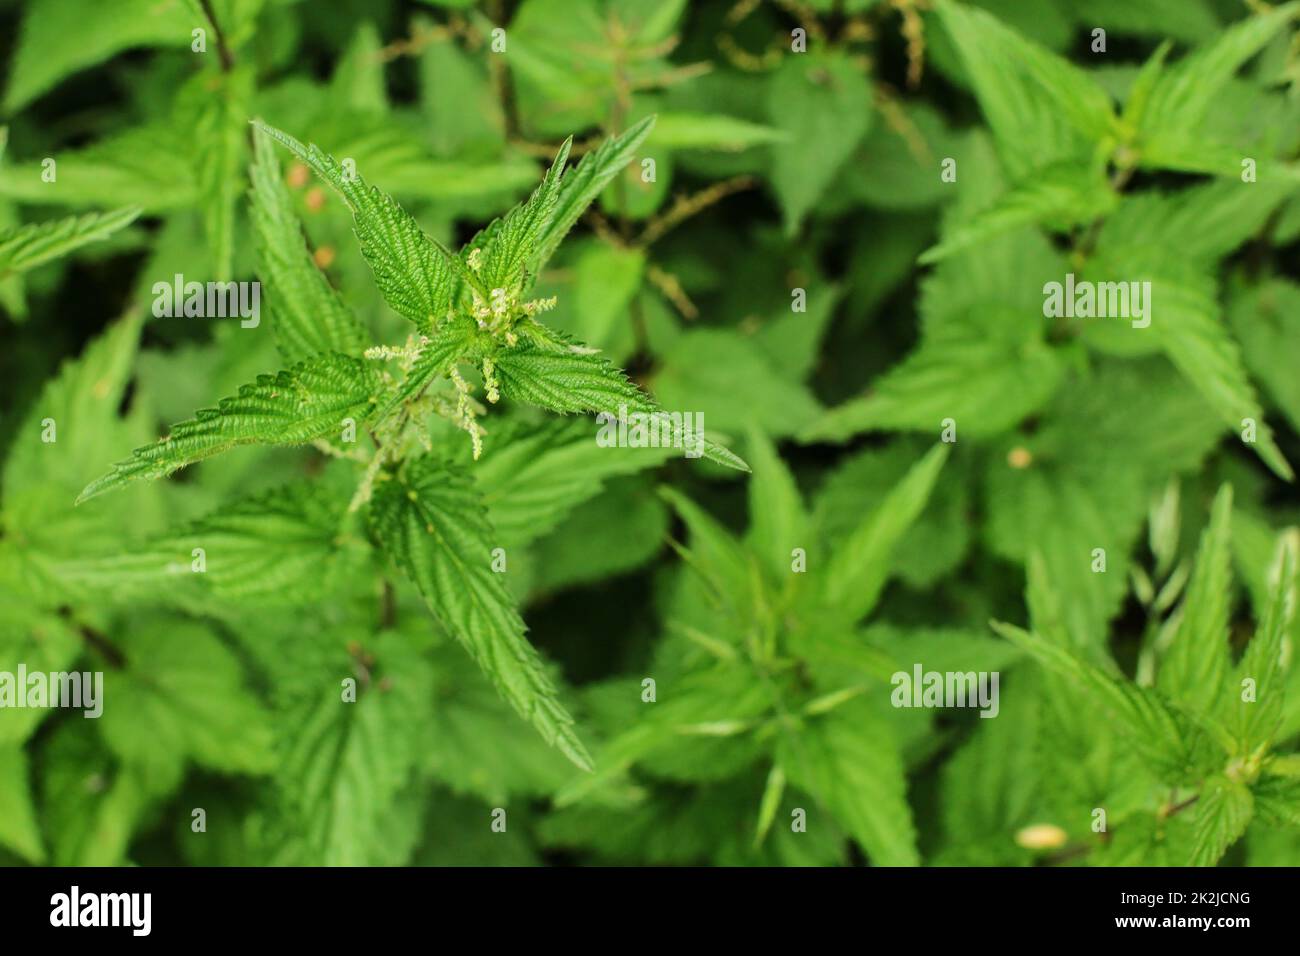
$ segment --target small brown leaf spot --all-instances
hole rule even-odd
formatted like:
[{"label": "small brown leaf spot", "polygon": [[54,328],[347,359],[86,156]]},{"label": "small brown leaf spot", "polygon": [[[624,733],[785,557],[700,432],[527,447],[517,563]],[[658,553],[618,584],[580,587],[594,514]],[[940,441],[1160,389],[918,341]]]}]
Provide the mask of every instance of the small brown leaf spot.
[{"label": "small brown leaf spot", "polygon": [[434,527],[431,522],[426,525],[426,532],[430,534],[434,534]]},{"label": "small brown leaf spot", "polygon": [[111,386],[111,382],[106,377],[97,381],[94,385],[92,391],[96,399],[105,399],[109,393]]},{"label": "small brown leaf spot", "polygon": [[392,682],[390,677],[386,676],[380,680],[378,686],[381,692],[388,693],[392,688]]},{"label": "small brown leaf spot", "polygon": [[328,268],[332,265],[336,258],[336,253],[334,248],[328,244],[317,249],[313,255],[313,259],[317,267],[323,270]]},{"label": "small brown leaf spot", "polygon": [[294,162],[288,169],[286,177],[286,181],[289,186],[295,189],[301,188],[307,183],[310,173],[308,167],[304,164],[300,162]]},{"label": "small brown leaf spot", "polygon": [[326,198],[324,191],[321,187],[317,186],[309,189],[305,196],[305,204],[308,210],[312,212],[318,212],[323,208]]},{"label": "small brown leaf spot", "polygon": [[1010,467],[1020,470],[1027,468],[1033,461],[1033,454],[1026,449],[1018,446],[1012,449],[1007,456],[1007,461]]}]

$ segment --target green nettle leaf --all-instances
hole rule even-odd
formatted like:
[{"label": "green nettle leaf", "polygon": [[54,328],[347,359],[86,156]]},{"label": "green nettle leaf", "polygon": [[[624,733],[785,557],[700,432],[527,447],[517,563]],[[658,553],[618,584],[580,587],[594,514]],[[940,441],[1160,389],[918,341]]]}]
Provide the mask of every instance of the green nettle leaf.
[{"label": "green nettle leaf", "polygon": [[152,213],[192,206],[198,199],[194,164],[187,161],[158,163],[158,157],[174,154],[179,133],[174,121],[166,120],[132,128],[94,143],[81,150],[62,151],[57,159],[57,182],[43,181],[41,161],[8,162],[6,174],[0,176],[0,195],[23,202],[75,207],[133,205]]},{"label": "green nettle leaf", "polygon": [[335,353],[321,356],[274,375],[261,375],[256,383],[244,386],[237,396],[222,400],[218,407],[200,410],[194,419],[175,425],[167,438],[135,450],[131,457],[116,464],[110,473],[86,486],[77,501],[84,501],[135,480],[165,477],[184,466],[221,453],[241,444],[293,445],[339,435],[350,417],[358,427],[369,417],[377,403],[380,384],[378,373],[362,360]]},{"label": "green nettle leaf", "polygon": [[[495,156],[502,148],[505,140],[505,119],[501,105],[491,90],[487,64],[480,58],[461,48],[452,37],[435,37],[419,59],[420,103],[435,153],[440,156],[475,155]],[[377,55],[370,58],[379,75],[380,93],[383,85],[382,64]],[[353,83],[339,82],[341,88],[355,88]],[[532,182],[531,168],[528,183]],[[380,45],[376,36],[375,47]]]},{"label": "green nettle leaf", "polygon": [[[55,573],[71,587],[83,586],[102,596],[116,593],[157,594],[161,587],[169,600],[195,601],[188,589],[204,589],[220,601],[237,601],[244,607],[262,606],[305,605],[339,594],[365,569],[371,547],[347,522],[347,500],[328,487],[316,483],[298,482],[226,503],[220,509],[131,549],[130,554],[64,560],[55,565]],[[195,573],[196,548],[202,548],[202,573]]]},{"label": "green nettle leaf", "polygon": [[617,412],[621,404],[630,412],[648,412],[657,410],[653,400],[628,380],[624,373],[603,358],[574,348],[562,351],[531,346],[501,351],[494,359],[502,393],[519,401],[565,414],[581,412]]},{"label": "green nettle leaf", "polygon": [[[317,125],[322,139],[328,136],[335,145],[334,155],[354,160],[357,168],[365,170],[367,180],[387,192],[421,200],[448,204],[449,209],[489,202],[494,206],[503,198],[521,193],[536,181],[536,166],[523,157],[485,164],[477,162],[433,159],[419,141],[426,131],[423,127],[417,133],[397,121],[394,114],[382,114],[367,110],[362,112],[339,112]],[[321,91],[319,106],[336,107],[346,96]],[[375,60],[382,60],[382,54],[375,54]]]},{"label": "green nettle leaf", "polygon": [[[929,587],[960,565],[971,544],[972,530],[968,516],[971,506],[969,484],[971,472],[969,459],[958,458],[949,463],[941,494],[931,496],[926,508],[895,547],[891,562],[902,580],[915,589]],[[930,442],[923,437],[891,443],[883,448],[866,448],[844,459],[818,489],[814,501],[815,523],[826,548],[838,551],[839,543],[856,529],[864,511],[871,509],[899,482]]]},{"label": "green nettle leaf", "polygon": [[659,114],[655,127],[648,140],[649,146],[670,149],[712,149],[726,151],[739,151],[768,143],[783,142],[788,139],[788,133],[778,129],[723,114],[716,114],[674,111]]},{"label": "green nettle leaf", "polygon": [[845,540],[830,560],[825,572],[823,596],[827,608],[849,620],[856,620],[866,615],[875,605],[891,570],[889,558],[892,550],[924,508],[950,450],[949,444],[941,443],[932,448]]},{"label": "green nettle leaf", "polygon": [[1019,35],[984,10],[947,0],[936,0],[936,10],[958,51],[998,145],[999,154],[1014,179],[1027,179],[1033,171],[1063,160],[1084,160],[1093,154],[1095,147],[1111,133],[1115,118],[1109,97],[1086,72]]},{"label": "green nettle leaf", "polygon": [[[1295,618],[1297,594],[1296,572],[1300,562],[1300,543],[1293,532],[1279,538],[1276,557],[1269,572],[1270,584],[1266,605],[1255,634],[1239,662],[1236,681],[1229,684],[1226,707],[1227,722],[1243,752],[1249,753],[1262,744],[1271,742],[1278,731],[1283,715],[1286,696],[1285,674],[1289,653],[1287,642]],[[1245,699],[1246,680],[1253,682],[1254,692],[1252,699]]]},{"label": "green nettle leaf", "polygon": [[[630,574],[646,567],[663,553],[664,544],[669,540],[670,516],[665,502],[655,495],[650,478],[616,478],[586,503],[565,515],[562,525],[535,542],[530,551],[531,571],[530,594],[543,595],[579,585],[596,584],[614,576]],[[498,508],[489,513],[495,525],[500,520]],[[509,508],[505,517],[507,521],[517,513]]]},{"label": "green nettle leaf", "polygon": [[1186,782],[1195,778],[1195,769],[1206,745],[1202,734],[1193,726],[1181,718],[1153,692],[1106,673],[1098,667],[1079,658],[1073,651],[1033,633],[1005,624],[993,622],[994,630],[1032,656],[1047,669],[1065,678],[1094,697],[1112,718],[1116,728],[1157,773],[1173,782]]},{"label": "green nettle leaf", "polygon": [[330,79],[330,95],[344,101],[348,107],[355,110],[382,113],[387,111],[388,103],[384,75],[384,63],[381,50],[382,44],[378,29],[369,21],[363,21],[358,27],[349,44],[338,60]]},{"label": "green nettle leaf", "polygon": [[1293,778],[1278,777],[1274,776],[1264,778],[1255,784],[1251,790],[1251,795],[1254,805],[1255,819],[1270,826],[1285,827],[1293,832],[1300,827],[1300,782]]},{"label": "green nettle leaf", "polygon": [[867,707],[847,705],[808,721],[794,734],[783,735],[778,742],[779,760],[791,782],[809,793],[860,843],[873,864],[880,866],[915,866],[920,863],[911,811],[907,801],[903,763],[886,724]]},{"label": "green nettle leaf", "polygon": [[504,218],[495,221],[480,234],[483,244],[477,239],[469,245],[480,255],[476,270],[479,281],[489,290],[515,290],[523,285],[522,267],[538,243],[546,226],[553,217],[559,197],[561,178],[572,144],[571,137],[564,141],[542,182],[526,202],[513,208]]},{"label": "green nettle leaf", "polygon": [[[50,672],[67,670],[75,663],[83,648],[81,636],[69,622],[55,614],[45,614],[32,605],[29,590],[13,591],[7,588],[0,593],[11,606],[23,600],[23,605],[8,608],[0,619],[0,671],[16,674],[20,666],[25,666],[29,672]],[[42,721],[52,715],[48,708],[22,708],[6,707],[0,710],[0,747],[19,745],[30,738]]]},{"label": "green nettle leaf", "polygon": [[[802,433],[805,440],[842,441],[866,430],[936,431],[952,418],[960,435],[991,436],[1008,429],[1047,404],[1066,379],[1067,352],[1047,342],[1041,290],[1044,282],[1058,280],[1068,267],[1038,231],[1022,228],[1003,235],[987,237],[976,246],[946,257],[921,283],[921,342],[895,367],[871,381],[867,394],[831,410]],[[996,205],[1005,193],[987,140],[976,138],[968,149],[962,191],[945,216],[945,236],[960,231]]]},{"label": "green nettle leaf", "polygon": [[743,545],[729,530],[693,501],[670,487],[660,489],[661,496],[670,503],[690,532],[692,542],[687,563],[708,585],[717,601],[731,605],[737,615],[744,613],[751,601],[754,589],[758,582],[755,564]]},{"label": "green nettle leaf", "polygon": [[1294,428],[1300,427],[1300,378],[1290,373],[1300,362],[1300,286],[1282,279],[1276,279],[1246,290],[1240,290],[1229,309],[1229,316],[1234,334],[1241,344],[1243,358],[1250,372],[1262,385],[1264,390]]},{"label": "green nettle leaf", "polygon": [[[993,552],[1023,564],[1037,550],[1061,595],[1064,626],[1080,647],[1103,645],[1109,620],[1118,612],[1126,596],[1129,562],[1147,512],[1147,497],[1165,485],[1171,474],[1194,471],[1218,440],[1215,417],[1193,389],[1167,362],[1160,360],[1100,362],[1091,374],[1067,381],[1032,433],[1018,435],[986,463],[984,499],[989,510],[984,534]],[[1103,558],[1106,571],[1093,571]]]},{"label": "green nettle leaf", "polygon": [[754,550],[779,580],[788,574],[793,548],[800,547],[807,549],[809,541],[810,521],[794,478],[768,439],[758,429],[751,429],[746,449],[754,461],[754,472],[749,484],[749,508],[751,516],[750,542]]},{"label": "green nettle leaf", "polygon": [[1038,224],[1060,231],[1101,218],[1116,209],[1120,198],[1109,185],[1102,169],[1095,165],[1064,162],[1037,171],[1028,179],[1010,189],[992,205],[946,233],[942,241],[922,254],[918,261],[922,264],[937,262],[955,253],[1022,226]]},{"label": "green nettle leaf", "polygon": [[[430,730],[427,714],[433,691],[428,661],[413,652],[404,633],[384,632],[364,642],[373,659],[365,670],[340,669],[339,660],[354,665],[346,656],[335,653],[313,673],[313,680],[292,690],[276,707],[278,760],[265,841],[269,865],[384,865],[410,851],[394,847],[385,826],[401,812],[402,796],[411,789],[425,736]],[[356,683],[355,700],[344,701],[339,673]]]},{"label": "green nettle leaf", "polygon": [[562,180],[549,218],[539,233],[530,261],[530,266],[534,274],[540,271],[582,214],[601,193],[605,187],[635,156],[638,148],[655,126],[656,118],[652,115],[635,124],[620,135],[606,140],[594,151],[585,156]]},{"label": "green nettle leaf", "polygon": [[[1148,305],[1149,328],[1114,327],[1101,320],[1087,330],[1095,344],[1124,355],[1128,349],[1160,348],[1214,410],[1224,426],[1247,440],[1262,460],[1278,475],[1289,480],[1293,471],[1276,444],[1238,348],[1224,324],[1213,272],[1216,261],[1242,244],[1266,223],[1278,203],[1296,188],[1295,184],[1278,182],[1249,184],[1225,180],[1167,195],[1145,195],[1127,199],[1099,231],[1095,257],[1085,272],[1090,280],[1107,281],[1119,276],[1135,276],[1151,284]],[[1254,422],[1251,438],[1242,433]]]},{"label": "green nettle leaf", "polygon": [[53,259],[63,256],[80,247],[104,239],[133,222],[143,211],[138,207],[130,207],[101,214],[88,214],[81,216],[22,226],[0,232],[0,278],[29,270]]},{"label": "green nettle leaf", "polygon": [[105,671],[103,693],[106,704],[99,722],[107,746],[125,762],[146,769],[158,779],[179,775],[186,758],[212,769],[246,773],[265,773],[275,765],[270,716],[245,686],[240,662],[230,650],[202,626],[164,618],[124,629],[112,642],[125,659],[125,666]]},{"label": "green nettle leaf", "polygon": [[567,310],[574,318],[571,329],[579,339],[603,350],[614,347],[630,333],[626,320],[629,310],[642,286],[646,262],[646,253],[637,249],[617,247],[602,241],[593,241],[581,247],[576,259],[572,298]]},{"label": "green nettle leaf", "polygon": [[[137,403],[125,420],[117,414],[131,379],[143,317],[138,309],[109,326],[76,360],[66,363],[58,376],[49,381],[16,429],[14,445],[1,472],[3,493],[0,514],[3,536],[0,552],[8,548],[21,581],[15,602],[39,612],[30,622],[10,614],[17,639],[29,638],[42,658],[65,644],[48,630],[55,621],[54,603],[68,603],[82,584],[64,573],[66,564],[106,552],[119,553],[124,539],[152,532],[160,522],[158,488],[139,484],[111,506],[70,507],[87,479],[119,450],[145,441],[152,431]],[[0,726],[32,711],[12,710]],[[51,611],[47,618],[39,613],[41,608]]]},{"label": "green nettle leaf", "polygon": [[371,522],[379,542],[417,586],[435,617],[465,648],[519,714],[534,725],[543,738],[584,769],[591,769],[590,757],[573,730],[573,720],[558,700],[557,691],[539,655],[525,637],[525,628],[501,580],[492,569],[493,549],[500,546],[471,482],[460,472],[427,457],[415,460],[378,485],[371,506]]},{"label": "green nettle leaf", "polygon": [[[520,108],[528,117],[528,128],[549,136],[611,120],[615,115],[619,81],[629,81],[643,89],[673,81],[661,78],[675,66],[665,58],[677,38],[673,28],[686,6],[682,0],[651,4],[636,0],[526,0],[517,7],[509,24],[511,69],[517,81]],[[497,25],[478,13],[473,20],[486,36]]]},{"label": "green nettle leaf", "polygon": [[483,460],[474,470],[475,482],[481,494],[492,525],[506,547],[525,545],[545,534],[564,521],[573,510],[598,495],[608,479],[655,467],[679,451],[669,448],[605,448],[595,442],[595,430],[585,422],[557,420],[535,427],[513,429],[510,440]]},{"label": "green nettle leaf", "polygon": [[262,295],[281,354],[289,361],[301,361],[323,352],[361,353],[367,342],[362,326],[313,261],[277,161],[270,137],[259,129],[254,134],[254,160],[250,168],[252,204],[252,220],[258,236],[258,273],[262,283]]},{"label": "green nettle leaf", "polygon": [[1193,712],[1214,713],[1229,670],[1228,631],[1232,579],[1231,574],[1230,525],[1233,495],[1231,485],[1223,485],[1215,498],[1210,524],[1202,538],[1194,572],[1179,614],[1180,619],[1166,654],[1160,663],[1157,686],[1173,701]]},{"label": "green nettle leaf", "polygon": [[945,829],[950,837],[934,865],[1013,865],[1024,862],[1024,850],[1004,837],[1032,821],[1043,784],[1044,763],[1037,748],[1046,720],[1040,676],[1022,670],[1015,679],[1026,684],[1018,693],[1001,696],[999,719],[982,720],[974,733],[945,764],[941,789]]},{"label": "green nettle leaf", "polygon": [[791,382],[798,383],[806,379],[816,363],[822,339],[846,290],[840,285],[822,285],[809,291],[806,312],[791,312],[783,306],[757,331],[753,341],[776,368]]},{"label": "green nettle leaf", "polygon": [[1218,303],[1202,283],[1152,283],[1161,312],[1157,339],[1172,361],[1215,410],[1226,427],[1241,435],[1250,422],[1254,424],[1253,450],[1275,474],[1289,481],[1294,477],[1293,469],[1277,446],[1256,393],[1247,375],[1239,348],[1223,324]]},{"label": "green nettle leaf", "polygon": [[[627,415],[665,414],[658,404],[629,381],[623,373],[605,359],[571,347],[566,352],[529,345],[500,351],[493,359],[502,394],[518,401],[563,413],[591,412],[612,417],[604,427],[612,428]],[[702,438],[703,457],[732,468],[748,472],[748,464],[712,439]],[[687,424],[683,415],[668,415],[674,447],[685,448]],[[699,435],[693,435],[690,441],[702,441]]]},{"label": "green nettle leaf", "polygon": [[1247,184],[1237,181],[1219,180],[1168,193],[1145,193],[1129,195],[1099,231],[1096,254],[1104,260],[1110,252],[1117,260],[1134,260],[1141,268],[1153,268],[1160,264],[1192,262],[1205,268],[1248,241],[1263,228],[1278,205],[1300,188],[1300,183],[1289,180],[1270,180]]},{"label": "green nettle leaf", "polygon": [[1300,15],[1300,4],[1288,3],[1247,18],[1172,66],[1155,75],[1144,94],[1140,118],[1138,150],[1151,165],[1162,165],[1161,154],[1189,134],[1198,130],[1217,95],[1241,66],[1264,47],[1286,24]]},{"label": "green nettle leaf", "polygon": [[222,73],[214,82],[206,75],[197,76],[192,87],[181,96],[182,104],[189,97],[198,97],[193,134],[193,147],[196,164],[196,180],[200,191],[203,222],[216,280],[227,281],[233,270],[235,207],[240,192],[246,148],[246,128],[248,105],[252,95],[253,77],[248,67],[240,66],[228,73]]},{"label": "green nettle leaf", "polygon": [[1091,0],[1086,14],[1118,33],[1162,37],[1167,35],[1193,42],[1220,29],[1221,25],[1212,3],[1207,0],[1149,0],[1138,6],[1122,0]]},{"label": "green nettle leaf", "polygon": [[1062,381],[1065,366],[1058,352],[1037,337],[1026,339],[1018,335],[997,338],[968,323],[954,323],[940,327],[900,364],[875,380],[869,396],[830,410],[800,435],[806,441],[843,441],[862,432],[882,429],[932,432],[951,418],[966,435],[983,436],[1005,431],[1048,402]]},{"label": "green nettle leaf", "polygon": [[139,46],[188,46],[196,21],[185,3],[159,3],[154,0],[123,0],[119,3],[105,4],[92,0],[36,0],[26,7],[4,103],[6,113],[17,110],[71,74],[101,62],[120,51]]},{"label": "green nettle leaf", "polygon": [[653,377],[653,387],[662,404],[673,409],[698,409],[707,423],[723,432],[741,432],[758,423],[775,438],[788,436],[808,424],[821,410],[818,402],[807,387],[783,373],[786,369],[782,360],[772,361],[757,342],[728,329],[698,329],[682,334],[662,353],[663,367]]},{"label": "green nettle leaf", "polygon": [[424,233],[414,219],[389,196],[366,183],[358,170],[347,168],[314,145],[306,146],[288,134],[255,120],[255,128],[285,146],[337,191],[353,213],[356,232],[364,255],[373,270],[376,284],[384,298],[393,309],[426,332],[447,315],[451,307],[453,282],[452,255]]},{"label": "green nettle leaf", "polygon": [[733,665],[722,664],[683,676],[672,695],[611,739],[601,751],[596,773],[570,780],[557,794],[556,804],[565,806],[592,798],[626,774],[636,763],[652,756],[681,749],[687,736],[710,736],[709,732],[734,741],[734,735],[723,733],[730,730],[742,733],[770,708],[771,698],[762,687],[748,680],[744,669]]},{"label": "green nettle leaf", "polygon": [[772,125],[784,133],[784,141],[772,146],[772,185],[782,208],[787,233],[795,232],[869,128],[873,117],[871,85],[858,66],[840,54],[825,56],[811,53],[786,57],[770,78],[767,93],[767,115]]},{"label": "green nettle leaf", "polygon": [[1207,781],[1200,794],[1194,816],[1194,840],[1185,866],[1211,866],[1218,862],[1226,850],[1243,835],[1254,814],[1254,802],[1249,788],[1243,783],[1225,776],[1219,776]]},{"label": "green nettle leaf", "polygon": [[421,761],[431,767],[431,773],[451,791],[476,795],[497,805],[515,794],[550,794],[573,776],[572,767],[562,754],[547,746],[528,725],[522,723],[485,676],[458,648],[448,647],[437,655],[432,728],[426,739],[418,741]]}]

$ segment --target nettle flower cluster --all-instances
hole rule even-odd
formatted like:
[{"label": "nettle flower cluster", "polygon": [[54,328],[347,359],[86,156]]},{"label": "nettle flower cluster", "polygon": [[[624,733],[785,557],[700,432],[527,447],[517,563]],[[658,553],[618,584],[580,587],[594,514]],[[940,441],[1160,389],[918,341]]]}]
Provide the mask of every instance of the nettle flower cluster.
[{"label": "nettle flower cluster", "polygon": [[[457,254],[431,238],[394,200],[326,153],[256,120],[252,179],[252,219],[259,238],[259,266],[278,347],[290,367],[274,375],[265,375],[125,459],[82,491],[79,502],[139,479],[158,478],[240,444],[312,445],[332,455],[365,463],[355,491],[338,518],[341,527],[364,508],[369,542],[407,573],[444,629],[462,643],[516,710],[580,767],[591,763],[499,577],[488,566],[496,537],[472,479],[436,453],[429,429],[430,416],[444,417],[469,434],[475,460],[483,454],[485,430],[478,419],[486,412],[460,368],[478,369],[488,405],[504,399],[561,413],[652,414],[658,405],[597,353],[538,321],[557,301],[528,298],[536,276],[582,213],[629,160],[654,125],[652,116],[601,145],[565,176],[571,140],[562,144],[555,161],[532,196],[481,231]],[[278,141],[338,192],[352,213],[362,251],[386,302],[415,326],[405,345],[371,345],[361,323],[314,264],[273,153]],[[705,439],[702,454],[722,464],[747,471],[747,464],[725,448]],[[355,446],[358,433],[370,438],[368,452]]]},{"label": "nettle flower cluster", "polygon": [[[495,288],[490,291],[488,301],[484,301],[477,288],[471,288],[473,302],[471,313],[476,320],[480,329],[488,332],[511,346],[518,344],[518,337],[512,328],[520,316],[532,317],[542,312],[551,310],[557,305],[558,297],[520,303],[518,290],[508,290],[504,288]],[[471,271],[476,275],[482,271],[482,248],[476,247],[469,252],[467,263]]]},{"label": "nettle flower cluster", "polygon": [[[557,306],[559,297],[521,301],[521,287],[494,287],[484,296],[479,285],[472,283],[469,287],[470,303],[466,311],[474,319],[477,329],[499,346],[514,347],[519,345],[520,336],[514,328],[521,319],[530,319]],[[428,393],[412,401],[411,406],[419,412],[431,412],[448,419],[470,434],[474,460],[480,459],[483,449],[483,436],[487,433],[477,418],[486,410],[473,397],[473,388],[453,365],[446,373],[453,387],[452,395]],[[420,356],[433,340],[427,335],[412,335],[404,347],[376,346],[366,350],[365,355],[369,359],[399,360],[402,373],[409,375]],[[490,405],[498,403],[502,394],[492,354],[484,354],[479,361],[485,396]],[[468,253],[465,264],[476,278],[483,269],[483,248],[475,245]],[[416,414],[402,417],[402,424],[418,423],[424,416]],[[570,347],[573,352],[591,354],[595,352],[575,345]],[[418,435],[427,442],[427,431],[416,429]]]}]

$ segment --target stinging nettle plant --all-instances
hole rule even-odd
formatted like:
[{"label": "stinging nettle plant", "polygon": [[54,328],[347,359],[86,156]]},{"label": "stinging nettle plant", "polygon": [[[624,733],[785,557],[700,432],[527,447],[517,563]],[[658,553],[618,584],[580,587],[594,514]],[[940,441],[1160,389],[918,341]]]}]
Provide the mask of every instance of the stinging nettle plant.
[{"label": "stinging nettle plant", "polygon": [[[459,640],[505,698],[543,737],[584,770],[593,766],[501,580],[490,567],[497,541],[480,496],[463,470],[435,451],[428,420],[441,416],[469,434],[475,461],[485,448],[484,407],[459,369],[466,365],[481,373],[484,399],[491,405],[503,398],[559,413],[654,413],[659,405],[593,350],[538,321],[557,301],[527,298],[541,268],[601,190],[628,163],[655,123],[653,115],[603,143],[565,175],[571,140],[566,140],[536,192],[454,253],[428,236],[394,200],[323,151],[255,119],[252,194],[263,278],[270,287],[277,346],[291,367],[259,379],[130,455],[84,489],[78,503],[143,479],[156,479],[242,444],[293,445],[311,443],[328,454],[357,460],[360,475],[341,521],[365,510],[370,539],[413,581],[436,619]],[[342,197],[354,217],[355,232],[383,299],[416,328],[405,345],[368,347],[361,326],[310,259],[273,154],[274,142],[286,147]],[[703,455],[724,466],[748,472],[746,463],[719,443],[704,438]],[[361,429],[370,438],[370,452],[356,451],[347,439]],[[284,508],[283,499],[265,503],[267,509]],[[395,362],[397,376],[383,366]]]},{"label": "stinging nettle plant", "polygon": [[[129,206],[103,213],[91,213],[44,222],[20,225],[0,230],[0,280],[28,271],[90,243],[104,239],[131,224],[142,213],[139,206]],[[0,161],[3,161],[8,139],[8,129],[0,126]]]}]

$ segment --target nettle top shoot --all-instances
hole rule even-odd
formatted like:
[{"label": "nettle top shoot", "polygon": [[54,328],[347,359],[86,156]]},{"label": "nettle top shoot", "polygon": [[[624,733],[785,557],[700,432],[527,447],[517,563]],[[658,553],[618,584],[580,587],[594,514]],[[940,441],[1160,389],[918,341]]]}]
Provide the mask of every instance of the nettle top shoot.
[{"label": "nettle top shoot", "polygon": [[[262,280],[267,281],[277,345],[290,367],[274,375],[265,375],[133,453],[83,490],[78,503],[140,479],[155,479],[241,444],[314,445],[328,453],[364,461],[364,470],[346,513],[367,507],[371,539],[414,581],[435,617],[460,640],[519,713],[581,767],[591,764],[499,577],[488,568],[495,537],[472,481],[434,453],[427,426],[432,415],[444,416],[469,433],[475,460],[482,454],[485,431],[477,420],[484,411],[458,367],[478,368],[489,405],[506,398],[561,413],[647,414],[659,412],[659,405],[593,350],[538,321],[557,301],[528,298],[537,275],[577,220],[617,172],[627,165],[655,122],[652,116],[602,144],[565,175],[571,139],[561,146],[553,164],[531,197],[485,228],[457,253],[430,238],[394,200],[322,150],[255,120],[251,215],[259,237]],[[273,154],[278,141],[337,191],[352,212],[361,248],[385,301],[415,327],[402,346],[370,346],[360,322],[312,262]],[[702,455],[724,465],[748,472],[746,463],[722,446],[705,438]],[[339,442],[359,428],[371,437],[372,452],[357,454]],[[395,360],[400,378],[382,366]]]}]

